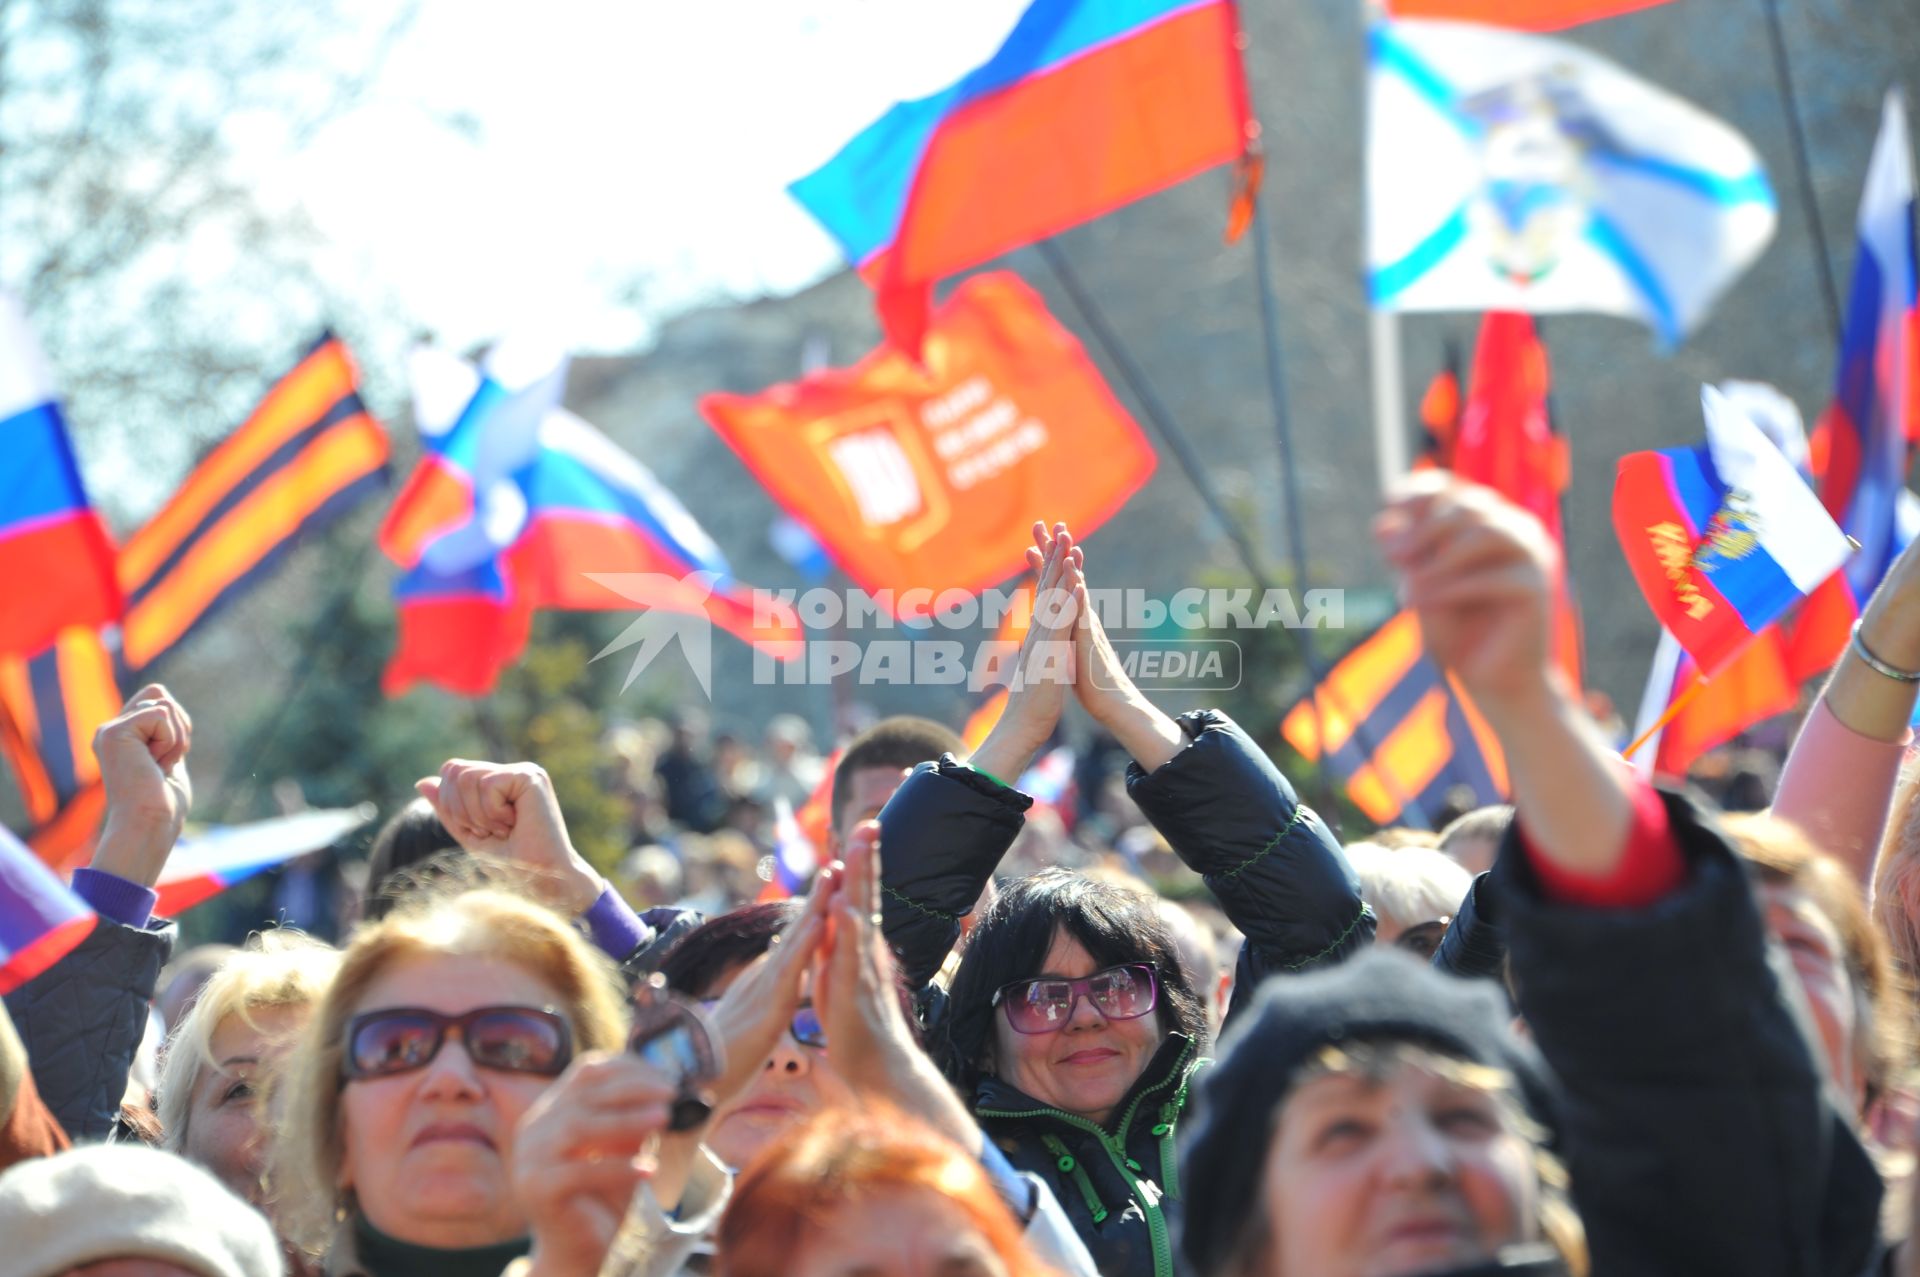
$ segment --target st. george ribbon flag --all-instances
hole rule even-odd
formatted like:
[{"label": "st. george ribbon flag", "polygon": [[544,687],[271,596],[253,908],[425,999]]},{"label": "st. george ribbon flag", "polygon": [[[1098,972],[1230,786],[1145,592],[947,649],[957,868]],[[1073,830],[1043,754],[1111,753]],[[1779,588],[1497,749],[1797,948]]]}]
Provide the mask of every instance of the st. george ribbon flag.
[{"label": "st. george ribbon flag", "polygon": [[1636,319],[1652,327],[1662,348],[1676,346],[1770,241],[1776,222],[1775,198],[1752,146],[1735,130],[1691,104],[1566,41],[1473,24],[1411,20],[1378,23],[1370,35],[1367,269],[1372,306],[1397,311],[1597,312]]}]

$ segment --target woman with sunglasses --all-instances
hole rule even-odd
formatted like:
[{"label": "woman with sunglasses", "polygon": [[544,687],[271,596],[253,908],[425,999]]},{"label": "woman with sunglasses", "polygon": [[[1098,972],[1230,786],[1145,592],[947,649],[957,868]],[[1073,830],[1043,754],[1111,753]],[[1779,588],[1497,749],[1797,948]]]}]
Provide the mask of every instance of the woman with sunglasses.
[{"label": "woman with sunglasses", "polygon": [[[417,1272],[495,1276],[529,1249],[529,1222],[511,1187],[517,1130],[524,1115],[583,1052],[615,1052],[624,1042],[623,986],[612,966],[555,913],[504,891],[482,890],[400,911],[359,931],[342,956],[338,974],[313,1013],[289,1062],[281,1134],[269,1176],[278,1216],[297,1242],[324,1256],[328,1277],[384,1277]],[[629,1057],[605,1105],[609,1127],[633,1121],[654,1096],[643,1064]]]},{"label": "woman with sunglasses", "polygon": [[[1337,843],[1258,747],[1225,716],[1207,710],[1172,719],[1134,688],[1089,605],[1081,551],[1064,525],[1036,525],[1028,560],[1037,577],[1035,613],[1019,656],[1019,676],[1000,721],[967,765],[948,757],[915,770],[883,810],[886,928],[915,987],[927,986],[957,938],[959,925],[1018,833],[1031,800],[1007,785],[1051,736],[1070,686],[1083,706],[1132,755],[1128,792],[1185,863],[1202,873],[1236,927],[1248,938],[1235,967],[1236,1002],[1264,976],[1337,962],[1369,945],[1375,924]],[[1129,888],[1051,869],[1004,885],[972,931],[948,994],[922,994],[923,1020],[979,1122],[1015,1167],[1040,1177],[1065,1206],[1100,1270],[1109,1277],[1171,1277],[1181,1196],[1173,1143],[1207,1039],[1204,1006],[1151,899]]]}]

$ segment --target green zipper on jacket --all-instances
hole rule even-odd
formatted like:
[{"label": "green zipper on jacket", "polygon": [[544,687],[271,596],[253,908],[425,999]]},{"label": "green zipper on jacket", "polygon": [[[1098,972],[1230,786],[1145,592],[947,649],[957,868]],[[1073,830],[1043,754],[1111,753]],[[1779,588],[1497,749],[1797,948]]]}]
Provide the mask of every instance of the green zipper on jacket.
[{"label": "green zipper on jacket", "polygon": [[[1136,1173],[1142,1169],[1126,1155],[1125,1139],[1140,1105],[1151,1095],[1179,1081],[1180,1086],[1173,1103],[1162,1107],[1162,1130],[1155,1130],[1161,1141],[1162,1176],[1168,1185],[1159,1195],[1173,1197],[1177,1188],[1177,1167],[1168,1158],[1173,1143],[1172,1118],[1177,1116],[1177,1105],[1184,1100],[1196,1045],[1189,1042],[1167,1077],[1137,1094],[1125,1111],[1112,1138],[1098,1123],[1050,1106],[1018,1111],[989,1109],[977,1109],[978,1117],[1015,1120],[1049,1117],[1092,1134],[1128,1185],[1133,1198],[1141,1205],[1149,1229],[1156,1277],[1173,1277],[1172,1245],[1167,1222],[1158,1204],[1158,1198],[1144,1190]],[[1062,1172],[1074,1172],[1070,1157],[1063,1157],[1058,1164]]]}]

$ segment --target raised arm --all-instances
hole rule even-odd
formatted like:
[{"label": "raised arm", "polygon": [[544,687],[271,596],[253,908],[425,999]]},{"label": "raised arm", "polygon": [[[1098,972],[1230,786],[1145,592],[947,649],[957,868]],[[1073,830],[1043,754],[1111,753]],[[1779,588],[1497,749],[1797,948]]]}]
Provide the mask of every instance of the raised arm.
[{"label": "raised arm", "polygon": [[75,872],[73,887],[102,917],[86,940],[53,966],[6,997],[6,1006],[25,1045],[38,1092],[60,1125],[77,1141],[105,1138],[114,1127],[134,1056],[147,1027],[150,1003],[160,970],[172,952],[174,930],[170,924],[152,919],[156,884],[181,831],[192,800],[186,763],[193,729],[187,712],[161,685],[143,687],[117,716],[101,727],[93,740],[106,800],[105,818],[90,865]]},{"label": "raised arm", "polygon": [[1034,616],[1019,651],[1005,709],[986,740],[966,764],[949,756],[921,766],[898,788],[879,815],[889,852],[881,871],[884,929],[911,987],[923,990],[937,973],[960,934],[960,918],[973,907],[1021,829],[1032,800],[1012,788],[1053,733],[1074,675],[1073,627],[1083,580],[1080,574],[1081,553],[1065,526],[1034,524],[1036,547],[1027,551],[1028,565],[1038,572]]},{"label": "raised arm", "polygon": [[1127,778],[1129,794],[1185,863],[1203,876],[1236,927],[1248,938],[1238,961],[1231,1017],[1261,979],[1347,958],[1371,942],[1376,924],[1342,850],[1321,819],[1301,803],[1287,780],[1258,746],[1225,715],[1206,709],[1172,719],[1153,705],[1124,672],[1092,607],[1083,606],[1075,639],[1081,658],[1075,691],[1086,710],[1127,748],[1133,759]]},{"label": "raised arm", "polygon": [[1902,758],[1913,737],[1909,727],[1920,686],[1920,547],[1910,545],[1889,571],[1866,608],[1855,635],[1843,653],[1791,750],[1772,806],[1773,814],[1802,828],[1819,846],[1851,868],[1863,886],[1872,887],[1876,854],[1884,835]]},{"label": "raised arm", "polygon": [[437,776],[419,780],[415,788],[432,806],[441,822],[467,852],[512,863],[532,876],[534,889],[550,907],[585,924],[598,947],[623,966],[630,979],[651,969],[653,959],[667,941],[685,932],[681,920],[652,910],[644,920],[573,846],[548,773],[534,763],[502,764],[455,759],[445,763]]},{"label": "raised arm", "polygon": [[[1566,1092],[1562,1141],[1597,1273],[1853,1274],[1865,1271],[1874,1239],[1880,1183],[1844,1115],[1833,1105],[1797,1007],[1791,973],[1778,967],[1743,867],[1732,847],[1683,797],[1660,795],[1631,777],[1593,730],[1549,658],[1552,544],[1536,521],[1490,492],[1441,475],[1411,481],[1378,522],[1378,533],[1436,662],[1459,678],[1500,740],[1512,777],[1516,815],[1490,881],[1508,929],[1520,1011]],[[1649,1227],[1651,1221],[1678,1219],[1684,1229]]]}]

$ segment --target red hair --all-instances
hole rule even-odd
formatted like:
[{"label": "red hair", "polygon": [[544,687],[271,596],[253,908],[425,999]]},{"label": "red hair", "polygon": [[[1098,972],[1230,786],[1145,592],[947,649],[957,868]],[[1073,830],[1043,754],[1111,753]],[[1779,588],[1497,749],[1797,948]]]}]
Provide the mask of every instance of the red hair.
[{"label": "red hair", "polygon": [[961,1209],[1013,1277],[1054,1277],[1053,1272],[1034,1258],[1023,1237],[1023,1230],[974,1156],[921,1121],[884,1106],[864,1106],[859,1110],[829,1107],[773,1142],[741,1175],[717,1231],[719,1277],[783,1277],[797,1252],[847,1204],[874,1195],[914,1188],[937,1194]]}]

